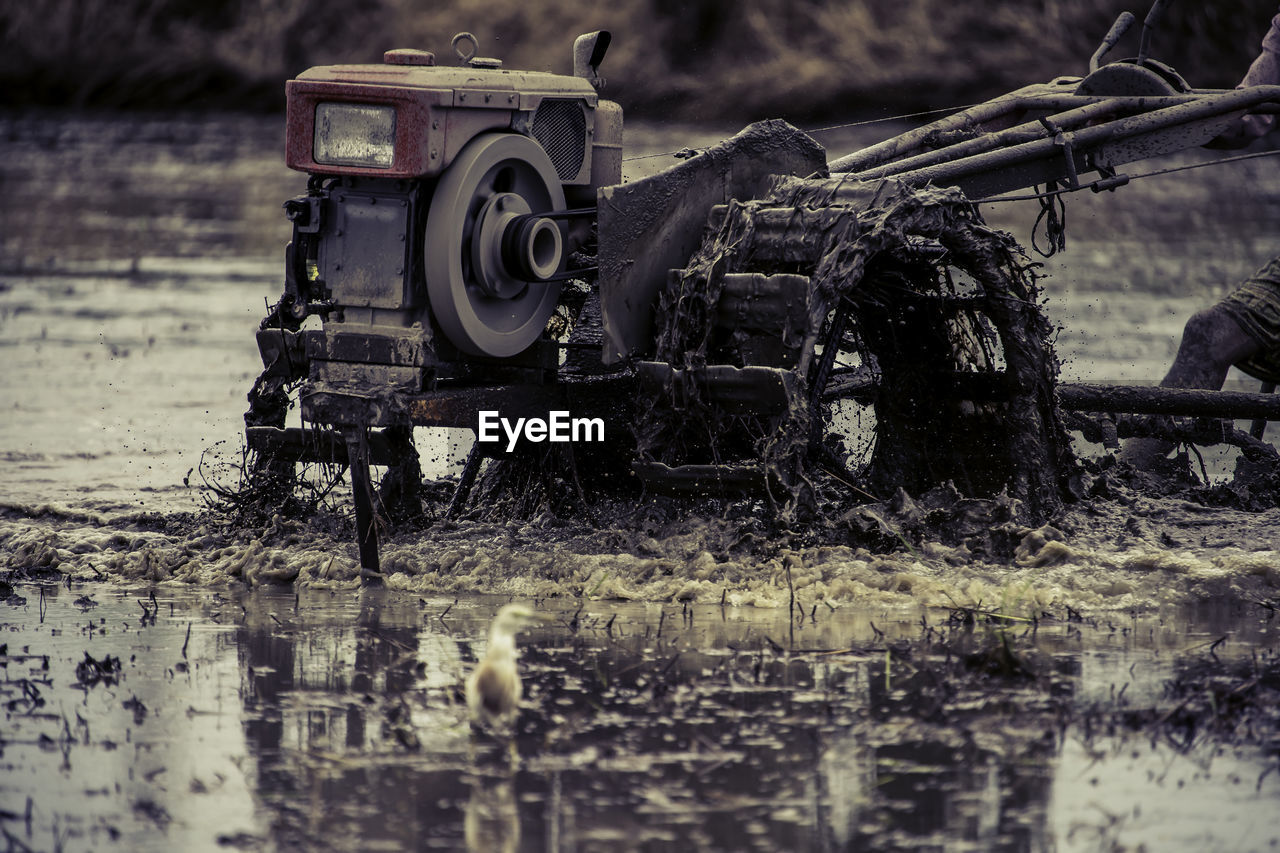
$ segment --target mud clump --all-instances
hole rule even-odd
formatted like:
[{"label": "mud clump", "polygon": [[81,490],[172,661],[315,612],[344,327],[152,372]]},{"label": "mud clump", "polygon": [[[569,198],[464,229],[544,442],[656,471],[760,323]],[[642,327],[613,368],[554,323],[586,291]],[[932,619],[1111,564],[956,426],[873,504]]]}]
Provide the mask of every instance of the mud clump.
[{"label": "mud clump", "polygon": [[512,519],[557,518],[567,521],[583,521],[595,525],[614,520],[619,506],[639,501],[643,498],[630,467],[631,453],[618,447],[563,444],[533,445],[524,442],[515,452],[486,461],[466,505],[450,507],[452,496],[441,506],[442,513],[452,509],[457,516],[483,521]]},{"label": "mud clump", "polygon": [[76,682],[87,688],[100,683],[110,686],[118,683],[122,673],[121,661],[117,656],[106,654],[100,660],[93,657],[89,652],[85,651],[83,660],[76,666],[75,671]]},{"label": "mud clump", "polygon": [[915,498],[900,488],[889,501],[862,504],[848,509],[831,519],[826,526],[828,536],[838,536],[876,552],[911,551],[929,542],[963,548],[963,553],[970,558],[1010,559],[1028,532],[1016,502],[1004,495],[993,498],[969,498],[961,494],[951,482],[930,490]]}]

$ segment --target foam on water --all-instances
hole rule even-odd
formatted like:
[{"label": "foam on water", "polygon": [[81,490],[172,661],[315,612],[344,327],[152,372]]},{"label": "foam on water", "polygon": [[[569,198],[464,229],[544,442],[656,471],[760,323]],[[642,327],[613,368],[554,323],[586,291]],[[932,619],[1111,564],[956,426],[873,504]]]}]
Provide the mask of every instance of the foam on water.
[{"label": "foam on water", "polygon": [[[1209,601],[1222,603],[1271,601],[1280,595],[1280,551],[1275,540],[1280,514],[1196,509],[1165,514],[1195,521],[1192,534],[1210,525],[1224,536],[1235,526],[1254,531],[1228,547],[1215,540],[1171,546],[1192,537],[1170,517],[1149,537],[1126,535],[1117,543],[1109,526],[1012,528],[1018,546],[1007,560],[975,555],[964,541],[954,546],[932,541],[883,554],[848,545],[734,544],[741,526],[721,520],[692,519],[656,532],[618,528],[598,530],[551,519],[503,524],[471,522],[443,524],[418,533],[403,533],[384,543],[382,566],[389,586],[426,595],[485,593],[537,598],[560,597],[646,601],[684,601],[772,607],[831,605],[977,608],[1012,616],[1034,617],[1044,612],[1145,611]],[[256,533],[234,529],[215,516],[193,520],[142,515],[112,518],[42,509],[24,511],[11,506],[0,518],[0,549],[8,569],[26,573],[55,569],[79,580],[190,584],[293,584],[300,588],[357,586],[360,568],[354,546],[340,528],[279,519]]]}]

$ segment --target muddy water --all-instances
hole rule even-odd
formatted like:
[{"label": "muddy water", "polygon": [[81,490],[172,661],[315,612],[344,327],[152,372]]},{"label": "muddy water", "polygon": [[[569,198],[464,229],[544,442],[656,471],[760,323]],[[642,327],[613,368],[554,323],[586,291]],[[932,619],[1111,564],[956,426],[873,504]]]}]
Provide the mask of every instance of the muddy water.
[{"label": "muddy water", "polygon": [[1158,617],[1122,616],[1110,621],[966,626],[943,614],[824,608],[796,624],[782,612],[702,605],[543,602],[552,624],[526,632],[522,662],[527,700],[511,742],[472,732],[457,691],[462,676],[484,651],[484,628],[498,601],[408,597],[386,592],[160,590],[154,601],[138,592],[22,585],[7,606],[7,724],[0,791],[4,831],[38,849],[282,849],[286,850],[509,849],[928,850],[1265,849],[1280,841],[1272,815],[1280,804],[1274,750],[1232,735],[1233,719],[1168,726],[1171,690],[1212,655],[1218,670],[1259,658],[1275,672],[1274,625],[1241,628],[1239,611],[1207,612],[1193,633]]},{"label": "muddy water", "polygon": [[[357,592],[355,553],[341,524],[283,522],[241,531],[212,516],[178,515],[203,507],[202,479],[235,462],[245,393],[259,367],[251,332],[280,287],[279,258],[289,232],[278,206],[305,184],[281,166],[278,123],[247,118],[126,120],[50,117],[1,118],[0,370],[0,569],[21,582],[0,612],[6,722],[0,777],[0,829],[36,849],[264,849],[465,847],[467,825],[520,841],[512,849],[1116,849],[1268,849],[1277,799],[1277,725],[1254,706],[1274,693],[1274,606],[1280,591],[1277,513],[1243,513],[1133,492],[1080,505],[1039,531],[991,522],[1015,554],[996,560],[967,540],[907,542],[885,554],[798,534],[770,542],[741,520],[645,521],[603,532],[553,517],[396,531],[384,549],[389,591]],[[1263,160],[1138,182],[1116,194],[1068,201],[1068,252],[1046,262],[1046,297],[1067,379],[1155,381],[1172,356],[1183,318],[1268,257],[1280,228],[1280,177]],[[533,632],[525,660],[529,698],[512,765],[505,746],[472,740],[455,689],[483,647],[484,625],[498,602],[537,600],[557,621]],[[718,137],[714,132],[642,127],[627,139],[633,153],[670,151]],[[1028,240],[1035,204],[985,205],[987,218]],[[76,682],[85,655],[120,658],[118,677]],[[450,464],[448,437],[417,435],[436,472]],[[926,511],[899,503],[884,520],[903,530]],[[634,176],[670,161],[653,157],[626,164]],[[819,139],[839,154],[856,144],[853,136]],[[1233,459],[1207,460],[1215,476],[1226,476]],[[160,610],[142,624],[154,588]]]}]

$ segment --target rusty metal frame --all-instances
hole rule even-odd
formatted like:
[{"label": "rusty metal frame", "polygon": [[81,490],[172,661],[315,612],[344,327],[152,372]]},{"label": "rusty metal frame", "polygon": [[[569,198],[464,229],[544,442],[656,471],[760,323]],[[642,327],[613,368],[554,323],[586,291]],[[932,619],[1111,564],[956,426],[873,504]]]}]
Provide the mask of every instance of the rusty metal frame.
[{"label": "rusty metal frame", "polygon": [[1247,113],[1280,111],[1280,86],[1261,86],[1232,90],[1199,90],[1180,95],[1127,97],[1076,95],[1062,91],[1069,80],[1025,88],[833,161],[829,169],[863,181],[891,177],[912,185],[957,186],[974,200],[1088,172],[1106,170],[1130,162],[1203,145]]},{"label": "rusty metal frame", "polygon": [[545,417],[551,410],[569,410],[582,417],[607,417],[626,424],[625,412],[636,381],[630,374],[566,378],[549,384],[464,385],[444,387],[423,394],[365,393],[331,387],[313,390],[302,398],[302,413],[305,420],[319,424],[342,425],[362,424],[371,428],[398,426],[437,426],[476,429],[479,410],[501,410],[506,417]]}]

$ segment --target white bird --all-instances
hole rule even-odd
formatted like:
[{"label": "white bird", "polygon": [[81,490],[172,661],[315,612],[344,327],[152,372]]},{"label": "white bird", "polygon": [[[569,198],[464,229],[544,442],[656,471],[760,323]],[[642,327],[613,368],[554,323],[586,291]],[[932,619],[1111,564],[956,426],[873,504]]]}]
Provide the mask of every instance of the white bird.
[{"label": "white bird", "polygon": [[490,627],[488,644],[485,656],[466,680],[465,696],[472,723],[501,732],[509,732],[514,724],[522,694],[522,686],[516,663],[518,656],[515,639],[516,634],[530,623],[542,618],[528,607],[516,604],[507,604],[499,610]]}]

